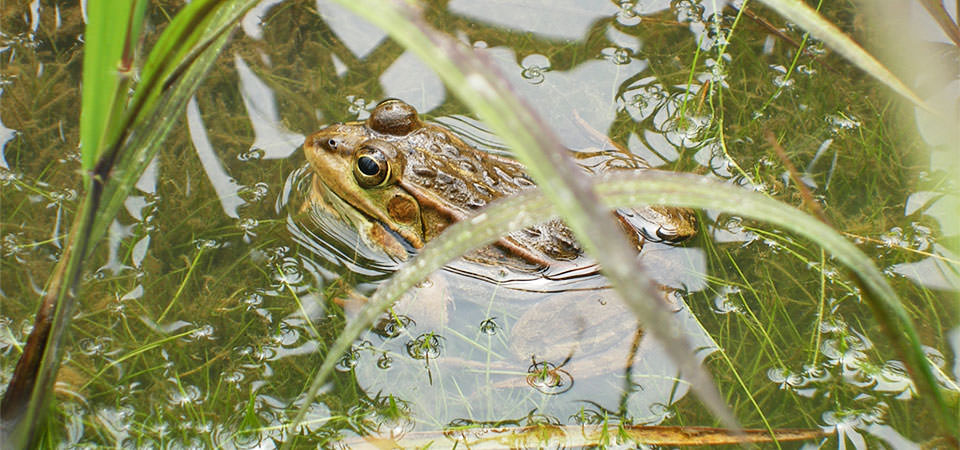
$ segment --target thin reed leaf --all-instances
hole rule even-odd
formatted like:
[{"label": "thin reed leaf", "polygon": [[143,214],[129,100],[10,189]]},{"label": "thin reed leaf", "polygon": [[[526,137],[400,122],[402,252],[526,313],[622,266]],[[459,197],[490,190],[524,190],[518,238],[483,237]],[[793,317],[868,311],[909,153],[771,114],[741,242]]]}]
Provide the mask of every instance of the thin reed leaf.
[{"label": "thin reed leaf", "polygon": [[[107,130],[122,112],[127,98],[126,87],[129,81],[130,71],[129,61],[140,34],[146,1],[140,0],[134,2],[120,2],[90,1],[88,5],[88,19],[85,38],[87,44],[84,54],[81,115],[80,124],[83,175],[85,186],[89,187],[89,172],[102,152]],[[115,38],[124,35],[124,40]]]},{"label": "thin reed leaf", "polygon": [[816,11],[803,2],[796,0],[760,0],[789,20],[794,22],[859,68],[886,85],[918,106],[930,111],[930,107],[906,85],[881,63],[835,26],[821,17]]},{"label": "thin reed leaf", "polygon": [[[203,79],[222,49],[226,45],[229,33],[244,14],[258,2],[254,0],[235,0],[224,4],[212,12],[206,9],[189,9],[177,15],[170,27],[177,25],[173,32],[178,36],[182,35],[186,26],[200,21],[208,27],[205,32],[192,29],[194,35],[184,40],[196,43],[187,49],[177,48],[174,52],[179,56],[174,67],[161,67],[157,60],[170,61],[162,55],[154,56],[159,50],[152,51],[147,63],[153,61],[152,79],[161,80],[150,85],[149,89],[157,89],[159,93],[135,96],[134,100],[151,101],[149,104],[131,104],[127,124],[137,124],[129,129],[129,138],[125,140],[124,149],[116,158],[110,183],[105,184],[101,202],[102,206],[91,229],[94,241],[102,238],[114,217],[146,168],[159,150],[166,136],[177,121],[178,116]],[[202,19],[181,15],[185,13],[196,14],[205,13],[214,16]],[[165,42],[166,32],[157,43]],[[148,89],[145,84],[137,88]],[[161,49],[169,49],[167,44]],[[164,76],[159,78],[161,71]]]},{"label": "thin reed leaf", "polygon": [[[142,98],[123,113],[118,112],[126,97],[126,84],[114,76],[118,65],[129,64],[133,51],[127,45],[137,41],[145,5],[128,5],[131,9],[111,10],[104,2],[92,1],[88,20],[92,27],[87,35],[86,48],[89,56],[84,65],[83,107],[92,111],[82,110],[81,137],[84,168],[93,169],[93,178],[84,172],[85,194],[69,235],[65,249],[50,279],[32,330],[3,400],[1,440],[15,448],[25,448],[38,439],[36,435],[43,411],[48,404],[62,355],[63,340],[75,307],[75,291],[84,260],[102,237],[126,196],[174,123],[177,116],[227,41],[228,33],[246,11],[257,2],[251,0],[194,2],[207,7],[188,8],[191,14],[175,17],[173,26],[162,34],[160,40],[166,45],[154,49],[147,61],[165,61],[172,65],[152,69],[154,82],[139,84],[134,99]],[[150,130],[133,130],[133,124],[153,126]],[[190,39],[179,40],[185,29],[189,29]],[[123,139],[133,134],[141,139]],[[114,39],[117,35],[126,37],[121,40]],[[157,51],[166,55],[153,56]]]}]

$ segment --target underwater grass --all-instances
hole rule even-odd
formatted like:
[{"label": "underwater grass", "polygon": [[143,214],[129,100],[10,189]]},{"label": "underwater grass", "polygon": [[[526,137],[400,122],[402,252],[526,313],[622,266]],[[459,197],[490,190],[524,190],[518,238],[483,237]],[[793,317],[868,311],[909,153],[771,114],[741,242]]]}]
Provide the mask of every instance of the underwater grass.
[{"label": "underwater grass", "polygon": [[[628,247],[620,245],[601,224],[609,222],[604,209],[590,204],[589,187],[577,186],[558,144],[537,118],[476,58],[451,41],[431,33],[414,12],[386,2],[342,3],[386,31],[396,40],[415,52],[442,77],[447,85],[508,143],[528,169],[542,191],[604,269],[613,286],[640,316],[658,317],[645,292],[648,281],[631,268],[635,266],[619,251]],[[922,397],[929,402],[943,430],[959,434],[956,417],[940,390],[911,321],[893,290],[867,256],[829,226],[791,207],[758,194],[696,178],[668,174],[646,175],[632,179],[619,179],[621,191],[609,191],[614,187],[601,184],[617,206],[645,204],[715,208],[772,223],[811,239],[847,266],[868,291],[866,298],[885,331],[907,365]],[[367,307],[337,338],[307,393],[307,399],[292,422],[295,429],[340,356],[372,321],[407,289],[450,260],[472,248],[491,242],[508,231],[536,222],[528,214],[543,220],[550,216],[545,205],[524,197],[484,211],[473,219],[450,228],[447,233],[427,245],[420,254],[377,290]],[[787,15],[892,88],[924,108],[923,102],[858,46],[808,8],[793,7],[793,2],[772,2]],[[680,363],[699,396],[718,417],[730,426],[732,420],[711,382],[709,390],[685,358]],[[657,327],[657,319],[643,321],[660,337],[673,335],[668,327]],[[641,280],[631,285],[630,277]],[[524,211],[520,218],[515,211]]]},{"label": "underwater grass", "polygon": [[919,107],[930,110],[929,106],[897,77],[871,55],[864,50],[835,26],[821,17],[818,13],[803,2],[798,0],[759,0],[801,27],[839,53],[848,61],[883,83]]},{"label": "underwater grass", "polygon": [[[750,300],[755,302],[755,301],[759,300],[759,296],[763,295],[764,288],[760,287],[752,288],[748,284],[740,295],[745,297]],[[762,327],[758,324],[754,325],[759,328],[755,330],[755,332],[759,339],[764,337],[777,331],[768,327]],[[168,278],[178,280],[182,277],[186,270],[186,267],[180,268],[178,266],[178,272],[175,273],[177,274]],[[345,420],[343,416],[334,415],[327,419],[323,419],[324,421],[335,420]],[[765,311],[767,310],[762,310],[757,314],[761,316],[761,320],[765,320],[770,314]],[[309,367],[301,371],[298,375],[307,375],[313,368]],[[290,380],[294,385],[299,385],[302,379],[297,379],[294,377]],[[276,427],[270,426],[264,425],[262,429],[279,429]],[[771,308],[777,308],[780,303],[778,301],[773,305],[771,305]],[[248,408],[252,409],[253,399],[252,394],[249,400],[251,406]],[[747,278],[741,275],[742,281],[744,283],[748,283]],[[198,266],[197,271],[203,273],[203,268]],[[177,420],[173,417],[167,417],[163,419],[170,420]],[[146,434],[149,432],[146,430],[140,430],[141,433]],[[359,419],[348,418],[354,421],[359,423]],[[152,340],[148,339],[143,341],[143,343],[148,342],[152,342]],[[255,423],[257,419],[253,418],[250,423]],[[735,399],[732,401],[741,401],[745,402],[745,400]],[[216,235],[220,231],[211,233],[212,235]],[[746,370],[757,370],[752,367]],[[813,419],[808,422],[816,422],[816,419]],[[173,284],[175,289],[177,283],[175,281]],[[152,313],[154,317],[157,311],[153,311]],[[765,389],[770,389],[772,388],[766,385]],[[186,375],[182,373],[180,375],[182,378]],[[273,383],[281,383],[276,380],[274,380]],[[155,250],[155,248],[151,248],[151,251]],[[148,309],[140,307],[146,311]],[[703,241],[709,241],[707,238]],[[100,382],[106,382],[105,379]],[[749,292],[746,288],[750,288]],[[768,278],[772,275],[767,275]],[[743,373],[745,369],[740,372]],[[741,418],[741,420],[747,420],[742,418]],[[734,155],[738,155],[735,152]],[[773,273],[779,273],[778,271]],[[751,298],[752,295],[755,298]],[[774,298],[778,298],[775,295]],[[748,300],[742,300],[745,302]],[[175,316],[171,314],[171,317]],[[242,399],[245,401],[248,399]],[[211,408],[209,405],[207,408]],[[749,170],[751,168],[746,168]],[[215,202],[215,200],[210,200]],[[337,392],[339,395],[339,390]],[[229,345],[226,347],[230,347]],[[327,400],[328,402],[331,400]]]},{"label": "underwater grass", "polygon": [[161,36],[141,71],[141,80],[130,103],[126,103],[135,46],[139,41],[147,1],[141,0],[118,8],[106,1],[91,1],[89,5],[81,118],[81,154],[85,192],[62,254],[47,287],[34,327],[3,400],[3,437],[5,442],[17,448],[25,447],[35,441],[42,414],[48,403],[63,352],[62,343],[75,307],[75,291],[83,262],[102,237],[126,196],[156,152],[174,123],[172,119],[184,106],[227,41],[228,33],[244,12],[254,5],[254,1],[199,0],[191,3],[178,14]]}]

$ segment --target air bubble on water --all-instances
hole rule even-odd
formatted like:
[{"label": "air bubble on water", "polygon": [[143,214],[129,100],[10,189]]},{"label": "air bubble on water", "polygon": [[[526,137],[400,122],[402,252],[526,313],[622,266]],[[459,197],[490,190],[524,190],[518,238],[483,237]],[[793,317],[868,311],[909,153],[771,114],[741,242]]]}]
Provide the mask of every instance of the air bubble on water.
[{"label": "air bubble on water", "polygon": [[263,295],[257,292],[251,292],[244,296],[241,302],[246,305],[248,310],[252,308],[259,306],[263,301]]},{"label": "air bubble on water", "polygon": [[767,372],[767,376],[769,380],[779,385],[779,389],[784,389],[793,390],[803,382],[803,378],[799,375],[785,368],[770,368]]},{"label": "air bubble on water", "polygon": [[214,335],[215,328],[212,325],[206,324],[191,332],[190,338],[197,341],[202,340],[215,340],[216,338]]},{"label": "air bubble on water", "polygon": [[47,208],[57,206],[65,202],[71,202],[77,198],[77,191],[73,189],[67,188],[66,189],[55,191],[50,192],[49,195],[51,201],[48,203]]},{"label": "air bubble on water", "polygon": [[902,228],[898,227],[893,227],[885,233],[881,235],[879,239],[881,243],[881,247],[893,248],[896,247],[905,247],[905,242],[903,238],[903,232]]},{"label": "air bubble on water", "polygon": [[350,95],[345,98],[349,102],[348,111],[352,114],[359,114],[365,110],[368,104],[368,103],[364,98]]},{"label": "air bubble on water", "polygon": [[742,312],[741,308],[735,300],[731,298],[737,296],[741,291],[739,287],[733,286],[724,286],[719,289],[718,293],[713,300],[714,307],[713,309],[715,313],[721,314],[738,313]]},{"label": "air bubble on water", "polygon": [[806,47],[804,50],[805,53],[811,56],[821,56],[826,54],[827,50],[821,42],[814,42]]},{"label": "air bubble on water", "polygon": [[434,359],[440,356],[442,351],[443,341],[442,337],[433,333],[426,333],[420,335],[414,339],[407,342],[405,346],[408,355],[415,359],[423,360],[430,359]]},{"label": "air bubble on water", "polygon": [[705,62],[706,67],[709,69],[709,80],[713,83],[717,83],[721,86],[725,87],[729,87],[726,81],[727,75],[724,64],[712,58],[708,58]]},{"label": "air bubble on water", "polygon": [[295,258],[289,257],[284,257],[281,261],[279,265],[275,270],[275,280],[285,285],[298,285],[303,280],[302,267],[300,261]]},{"label": "air bubble on water", "polygon": [[348,372],[352,370],[356,367],[359,362],[360,356],[359,351],[354,348],[352,348],[348,351],[340,358],[335,366],[335,370],[342,372]]},{"label": "air bubble on water", "polygon": [[234,385],[236,388],[240,388],[240,383],[245,377],[243,373],[239,371],[232,371],[226,373],[222,375],[222,379],[228,383]]},{"label": "air bubble on water", "polygon": [[800,64],[802,65],[798,65],[795,69],[796,72],[804,75],[811,76],[817,73],[817,71],[809,66],[804,64]]},{"label": "air bubble on water", "polygon": [[616,21],[620,24],[626,26],[634,26],[639,24],[642,20],[636,1],[621,1],[619,4],[619,8],[616,14]]},{"label": "air bubble on water", "polygon": [[251,148],[242,152],[237,155],[237,159],[244,162],[251,161],[256,161],[262,159],[265,155],[265,150],[258,148]]},{"label": "air bubble on water", "polygon": [[491,317],[483,320],[480,324],[479,328],[482,333],[488,335],[494,335],[499,331],[500,327],[495,320],[496,318]]},{"label": "air bubble on water", "polygon": [[831,131],[836,134],[838,134],[850,130],[856,129],[861,127],[861,122],[854,116],[846,114],[830,114],[825,117],[825,121],[831,126]]},{"label": "air bubble on water", "polygon": [[521,73],[522,78],[535,85],[542,83],[544,80],[543,70],[540,66],[532,66],[524,67]]},{"label": "air bubble on water", "polygon": [[543,82],[545,78],[545,72],[549,71],[551,66],[549,59],[545,56],[540,54],[532,54],[525,57],[520,64],[522,68],[521,76],[530,83],[535,85]]},{"label": "air bubble on water", "polygon": [[283,347],[291,347],[299,341],[300,336],[300,332],[298,328],[291,326],[286,321],[281,321],[276,333],[271,336],[271,339],[274,343]]},{"label": "air bubble on water", "polygon": [[705,8],[698,2],[691,0],[680,0],[675,2],[671,5],[674,11],[678,22],[683,23],[698,23],[703,21],[703,15]]},{"label": "air bubble on water", "polygon": [[0,186],[7,186],[16,181],[19,181],[22,177],[22,176],[5,168],[0,167]]},{"label": "air bubble on water", "polygon": [[932,243],[932,229],[917,222],[912,222],[911,227],[913,234],[911,241],[911,247],[918,251],[927,251],[930,247]]},{"label": "air bubble on water", "polygon": [[193,385],[173,386],[168,392],[167,396],[169,405],[183,407],[189,405],[202,403],[201,398],[201,390],[197,387]]},{"label": "air bubble on water", "polygon": [[2,255],[5,259],[13,257],[17,262],[21,263],[25,261],[22,257],[26,251],[26,246],[22,245],[21,239],[22,234],[18,233],[6,233],[0,242],[0,249],[2,249]]},{"label": "air bubble on water", "polygon": [[251,186],[243,186],[239,188],[237,194],[244,200],[248,202],[257,202],[266,197],[269,192],[269,187],[267,183],[259,182]]},{"label": "air bubble on water", "polygon": [[570,374],[566,371],[552,363],[546,362],[535,362],[528,367],[526,379],[527,383],[539,392],[550,395],[557,395],[568,391],[572,388],[574,380]]},{"label": "air bubble on water", "polygon": [[791,78],[788,78],[784,75],[778,75],[774,77],[772,84],[776,87],[780,89],[788,88],[794,85],[795,81]]},{"label": "air bubble on water", "polygon": [[89,338],[85,338],[78,342],[78,346],[82,354],[89,356],[100,356],[108,353],[112,339],[108,337],[99,336],[101,337]]},{"label": "air bubble on water", "polygon": [[601,50],[601,54],[607,59],[617,65],[622,65],[629,64],[632,60],[633,53],[630,49],[619,47],[608,47]]},{"label": "air bubble on water", "polygon": [[212,239],[205,239],[201,238],[200,239],[196,239],[193,243],[195,247],[199,250],[220,248],[221,244],[217,241]]}]

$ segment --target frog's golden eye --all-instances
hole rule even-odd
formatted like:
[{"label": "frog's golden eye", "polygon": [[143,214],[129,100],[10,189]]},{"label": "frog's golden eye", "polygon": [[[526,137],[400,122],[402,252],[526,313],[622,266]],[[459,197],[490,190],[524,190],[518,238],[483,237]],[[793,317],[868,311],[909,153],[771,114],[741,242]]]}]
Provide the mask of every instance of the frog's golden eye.
[{"label": "frog's golden eye", "polygon": [[386,156],[382,150],[374,146],[367,145],[361,148],[357,153],[354,166],[354,175],[358,183],[364,187],[372,187],[382,185],[385,181],[389,179],[391,169]]}]

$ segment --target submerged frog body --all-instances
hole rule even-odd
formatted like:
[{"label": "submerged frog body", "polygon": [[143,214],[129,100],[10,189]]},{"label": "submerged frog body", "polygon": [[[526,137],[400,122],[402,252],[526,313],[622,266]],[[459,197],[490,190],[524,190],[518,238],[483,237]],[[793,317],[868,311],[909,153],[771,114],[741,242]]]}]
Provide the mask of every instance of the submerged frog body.
[{"label": "submerged frog body", "polygon": [[[414,107],[392,98],[379,104],[366,121],[333,124],[309,136],[304,143],[304,150],[314,173],[312,200],[315,205],[336,213],[353,224],[367,243],[401,259],[407,256],[407,247],[420,248],[451,224],[464,219],[492,201],[532,187],[533,183],[518,162],[475,149],[443,127],[421,121]],[[576,258],[582,252],[570,229],[555,220],[509,234],[492,247],[468,255],[469,259],[491,263],[512,259],[523,261],[512,266],[538,267]],[[645,240],[681,241],[696,233],[692,211],[680,208],[646,207],[635,209],[618,209],[615,213],[625,228],[631,230],[638,249]],[[612,152],[576,153],[586,168],[591,163],[619,169],[640,169],[648,167],[643,160],[625,151]]]}]

